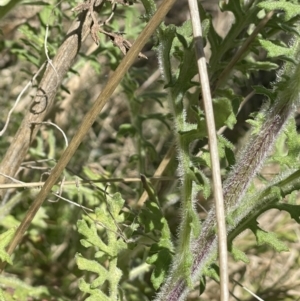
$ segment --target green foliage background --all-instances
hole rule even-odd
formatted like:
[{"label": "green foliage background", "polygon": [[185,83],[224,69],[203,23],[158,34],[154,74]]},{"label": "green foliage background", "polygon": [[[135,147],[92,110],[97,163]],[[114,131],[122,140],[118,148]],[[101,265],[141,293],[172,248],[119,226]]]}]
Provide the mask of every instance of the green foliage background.
[{"label": "green foliage background", "polygon": [[[39,189],[9,189],[5,197],[0,212],[0,259],[9,263],[0,280],[0,300],[153,300],[170,272],[169,279],[184,279],[191,291],[188,300],[213,300],[213,280],[218,281],[218,269],[215,252],[209,253],[210,260],[203,267],[198,282],[191,278],[193,263],[193,249],[200,234],[204,232],[206,213],[212,202],[211,174],[204,112],[199,101],[199,87],[190,21],[174,19],[168,22],[181,25],[162,24],[144,51],[149,60],[137,60],[95,123],[65,172],[65,180],[86,180],[85,184],[64,185],[62,197],[81,205],[75,206],[51,195],[39,212],[20,246],[11,259],[4,250]],[[215,112],[222,175],[226,180],[239,156],[240,149],[247,148],[248,136],[256,137],[280,93],[284,90],[295,69],[290,67],[290,75],[271,85],[270,81],[275,81],[275,73],[285,62],[300,64],[290,43],[291,36],[297,39],[298,30],[296,26],[300,12],[298,1],[231,1],[221,9],[230,12],[236,19],[223,39],[213,26],[212,17],[200,8],[205,42],[210,44],[211,53],[208,64]],[[300,244],[297,235],[300,212],[297,192],[299,184],[299,137],[293,117],[280,135],[265,167],[251,183],[239,207],[231,209],[227,216],[228,225],[231,230],[228,238],[230,251],[234,260],[249,263],[259,259],[263,261],[278,252],[286,251],[292,246],[291,254],[299,252]],[[1,84],[2,95],[0,101],[1,110],[5,116],[22,88],[45,60],[44,40],[47,25],[49,29],[47,44],[49,56],[53,57],[75,15],[71,10],[78,4],[74,2],[23,2],[2,19],[0,49],[3,59],[0,68],[1,76],[5,78]],[[115,69],[122,57],[122,52],[102,34],[97,48],[91,39],[85,42],[56,99],[56,104],[48,118],[60,126],[70,140],[82,118],[106,82],[107,75]],[[65,148],[65,143],[59,131],[50,126],[43,126],[18,174],[18,180],[29,183],[43,181]],[[287,272],[293,280],[287,286],[283,276],[264,281],[264,276],[246,276],[245,267],[234,262],[231,276],[235,279],[253,285],[252,289],[265,300],[270,300],[277,293],[277,300],[295,300],[297,294],[299,258],[292,257]],[[134,41],[156,9],[154,1],[143,0],[131,6],[119,5],[108,27],[111,32],[123,32],[126,39]],[[21,121],[23,113],[35,92],[30,92],[24,98],[12,118],[7,131],[0,141],[0,154],[2,158]],[[268,12],[274,10],[273,17],[254,39],[241,58],[223,78],[223,72],[238,49]],[[151,178],[170,148],[174,148],[173,156],[161,180]],[[26,15],[25,21],[13,23],[13,17],[20,18],[20,10],[36,8],[36,13]],[[266,210],[279,221],[268,228],[269,219],[261,218]],[[253,89],[257,93],[240,113],[242,102]],[[163,76],[155,78],[149,85],[143,85],[158,68]],[[243,301],[250,297],[237,289],[233,283],[232,290]],[[143,207],[139,208],[139,199],[145,190],[149,196]],[[275,261],[268,266],[263,264],[259,274],[267,275]],[[104,18],[110,15],[111,5],[108,1],[102,12]],[[263,95],[264,109],[258,113],[262,98],[258,95]],[[289,213],[278,218],[278,210]],[[163,294],[156,300],[165,300]]]}]

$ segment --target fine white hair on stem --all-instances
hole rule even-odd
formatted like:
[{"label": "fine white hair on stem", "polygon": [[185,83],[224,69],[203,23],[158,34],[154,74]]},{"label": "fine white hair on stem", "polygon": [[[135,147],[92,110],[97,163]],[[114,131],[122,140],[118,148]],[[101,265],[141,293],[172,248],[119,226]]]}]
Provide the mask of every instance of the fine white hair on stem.
[{"label": "fine white hair on stem", "polygon": [[0,175],[11,180],[16,183],[22,184],[22,185],[26,184],[26,183],[16,179],[15,178],[5,174],[1,172],[0,171]]},{"label": "fine white hair on stem", "polygon": [[241,287],[249,293],[256,299],[260,301],[264,301],[263,299],[258,296],[249,289],[247,288],[237,281],[231,278],[231,280]]},{"label": "fine white hair on stem", "polygon": [[[57,80],[54,88],[52,89],[55,90],[56,90],[57,87],[59,82],[59,76],[56,69],[53,64],[51,59],[50,58],[48,53],[48,49],[47,44],[48,44],[47,39],[48,41],[49,24],[47,24],[46,27],[46,29],[44,41],[44,49],[48,64],[51,66],[55,73],[56,77]],[[48,91],[48,93],[50,92],[52,91]]]},{"label": "fine white hair on stem", "polygon": [[[47,23],[46,26],[46,28],[44,40],[44,50],[47,60],[48,64],[51,66],[55,73],[57,81],[55,87],[51,90],[46,92],[48,93],[54,91],[58,87],[59,81],[59,76],[56,69],[53,64],[52,61],[49,56],[48,51],[48,46],[47,48],[48,42],[49,26],[49,19]],[[53,14],[54,8],[58,6],[61,2],[60,0],[53,8],[49,17],[50,20],[51,15]]]},{"label": "fine white hair on stem", "polygon": [[[46,64],[46,62],[44,62],[37,72],[33,77],[26,85],[22,90],[18,96],[13,106],[9,112],[7,116],[6,121],[3,128],[0,132],[0,136],[3,136],[8,126],[10,119],[11,115],[15,109],[19,102],[21,98],[28,88],[32,85],[36,78],[40,73],[42,71]],[[47,59],[47,63],[52,67],[56,75],[57,82],[55,87],[54,90],[56,89],[59,81],[59,76],[56,69],[53,64],[52,61],[49,56],[48,51],[47,43],[49,31],[49,24],[47,24],[46,27],[45,35],[44,40],[44,51]],[[50,92],[52,91],[48,91],[48,93]]]},{"label": "fine white hair on stem", "polygon": [[7,116],[5,124],[3,128],[0,132],[0,136],[2,136],[5,132],[8,126],[10,119],[11,115],[15,109],[19,102],[21,98],[27,89],[32,85],[36,78],[40,73],[42,71],[46,64],[46,62],[45,61],[33,77],[26,85],[22,90],[18,96],[13,106],[9,112]]},{"label": "fine white hair on stem", "polygon": [[[58,198],[64,201],[74,205],[88,211],[93,212],[93,210],[82,205],[72,201],[66,198],[65,198],[58,194],[53,192],[52,194]],[[57,202],[55,201],[47,200],[51,202]]]},{"label": "fine white hair on stem", "polygon": [[68,145],[68,140],[64,132],[59,126],[54,123],[50,122],[34,122],[31,124],[38,124],[51,125],[58,129],[62,134],[64,138],[66,146],[67,149]]}]

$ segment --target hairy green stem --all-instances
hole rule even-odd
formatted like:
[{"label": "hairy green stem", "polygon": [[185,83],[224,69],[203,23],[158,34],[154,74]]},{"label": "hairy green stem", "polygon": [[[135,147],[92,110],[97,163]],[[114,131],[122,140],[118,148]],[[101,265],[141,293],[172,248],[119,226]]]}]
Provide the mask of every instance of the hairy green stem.
[{"label": "hairy green stem", "polygon": [[175,35],[175,27],[159,28],[158,36],[161,42],[159,52],[159,59],[161,70],[166,82],[172,86],[169,89],[170,92],[169,103],[173,116],[175,140],[177,144],[178,162],[178,171],[181,182],[181,219],[178,236],[178,246],[176,252],[176,257],[173,263],[174,274],[178,278],[183,276],[188,285],[191,285],[190,277],[192,262],[191,243],[199,234],[200,223],[195,208],[197,189],[194,183],[193,173],[192,169],[194,166],[189,153],[189,143],[186,136],[186,132],[190,129],[196,126],[187,122],[186,117],[186,112],[183,103],[184,95],[187,89],[185,84],[192,78],[190,65],[195,63],[195,58],[190,54],[193,53],[192,48],[186,49],[182,65],[180,67],[180,71],[177,79],[173,79],[171,64],[169,55]]},{"label": "hairy green stem", "polygon": [[[247,198],[243,198],[252,179],[256,175],[274,144],[278,136],[297,107],[300,99],[300,38],[294,41],[292,58],[297,63],[287,62],[281,71],[281,80],[286,85],[277,86],[277,96],[274,102],[267,108],[263,111],[265,121],[262,126],[259,132],[253,136],[245,148],[241,153],[237,162],[224,184],[224,196],[227,216],[240,206],[247,202],[248,208],[248,213],[258,207],[259,199],[255,202],[248,202]],[[197,240],[193,242],[192,253],[193,257],[193,261],[191,277],[193,284],[208,266],[215,259],[217,252],[217,237],[215,231],[216,223],[215,212],[215,208],[212,208],[202,228],[201,234]],[[161,300],[174,301],[183,300],[188,292],[188,288],[185,282],[184,278],[178,279],[175,275],[171,273],[156,300]],[[242,211],[235,218],[233,225],[228,227],[228,233],[231,234],[241,220],[246,217]]]}]

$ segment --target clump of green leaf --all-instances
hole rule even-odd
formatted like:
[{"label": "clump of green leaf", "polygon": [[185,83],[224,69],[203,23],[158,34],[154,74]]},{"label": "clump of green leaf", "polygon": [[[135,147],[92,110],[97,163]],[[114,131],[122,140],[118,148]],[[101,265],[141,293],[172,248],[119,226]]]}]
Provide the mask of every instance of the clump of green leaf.
[{"label": "clump of green leaf", "polygon": [[[73,227],[82,211],[61,203],[45,203],[23,246],[21,272],[28,264],[34,272],[33,281],[47,282],[47,276],[40,277],[39,263],[43,263],[43,270],[59,271],[60,295],[72,295],[72,301],[78,293],[69,289],[74,276],[83,272],[84,278],[78,282],[86,300],[150,300],[163,283],[158,300],[183,300],[192,285],[200,280],[201,293],[205,288],[205,277],[219,280],[219,270],[215,261],[217,254],[215,218],[213,209],[205,222],[200,222],[197,205],[199,199],[209,199],[211,195],[209,151],[204,147],[207,142],[205,116],[201,106],[200,88],[195,75],[197,74],[191,25],[188,20],[182,26],[162,25],[157,34],[160,69],[164,76],[165,91],[161,92],[157,87],[141,92],[140,85],[149,76],[147,68],[133,68],[123,81],[122,87],[128,100],[129,113],[112,115],[106,140],[102,143],[102,118],[107,118],[109,109],[101,115],[91,131],[91,140],[84,143],[69,167],[79,173],[83,172],[94,189],[87,187],[64,186],[63,193],[70,199],[91,208],[97,207],[94,213],[85,215],[78,223],[78,231],[83,238],[80,246]],[[205,44],[210,44],[211,56],[208,64],[212,90],[217,130],[225,126],[231,129],[235,126],[237,113],[245,95],[239,92],[250,88],[249,79],[261,72],[278,69],[280,59],[292,63],[299,62],[287,43],[278,38],[278,33],[293,34],[298,32],[294,25],[299,13],[298,1],[230,1],[222,6],[222,10],[231,12],[235,19],[225,38],[219,36],[213,26],[211,18],[201,9]],[[300,189],[299,158],[299,141],[295,125],[291,120],[283,130],[276,128],[277,118],[273,118],[267,135],[260,139],[260,143],[281,130],[282,134],[278,139],[274,153],[267,161],[280,165],[280,174],[269,181],[263,178],[264,188],[258,191],[251,181],[259,167],[248,176],[249,167],[258,162],[262,166],[265,154],[252,161],[239,159],[250,153],[255,156],[257,148],[235,157],[233,144],[222,136],[218,134],[218,143],[223,175],[227,183],[244,183],[243,190],[234,190],[235,194],[227,193],[226,203],[227,207],[228,247],[235,259],[249,262],[247,256],[233,240],[245,229],[250,229],[256,238],[258,245],[267,244],[279,252],[288,249],[273,232],[266,232],[257,220],[262,213],[272,208],[288,212],[293,220],[299,223],[300,210],[295,200],[296,191]],[[150,125],[162,136],[161,128],[175,138],[178,154],[181,195],[181,221],[177,245],[171,234],[177,232],[169,227],[156,192],[148,181],[142,177],[142,183],[118,184],[119,179],[128,176],[127,171],[152,175],[162,151],[158,151],[156,143],[161,137],[148,130]],[[63,7],[54,10],[46,4],[36,18],[41,26],[35,27],[29,22],[20,28],[25,38],[22,43],[5,41],[6,49],[12,48],[17,57],[38,67],[45,59],[44,41],[47,23],[50,27],[47,46],[51,58],[61,37],[63,25],[62,19],[66,16]],[[282,117],[287,95],[283,92],[295,70],[295,65],[291,65],[272,90],[262,86],[251,87],[258,93],[266,95],[269,101],[255,119],[249,122],[252,126],[252,139],[248,144],[257,145],[257,139],[281,94],[283,107],[274,116]],[[91,54],[81,57],[75,69],[79,71],[89,61],[98,74],[89,77],[88,82],[103,82],[109,65],[113,70],[120,60],[121,53],[104,35],[100,35],[100,47]],[[46,129],[47,143],[42,135],[37,138],[31,150],[32,159],[56,158],[64,146],[50,129]],[[122,20],[113,17],[107,27],[114,32],[122,30],[131,41],[136,37],[142,26],[132,26],[137,11],[118,8],[115,15],[122,15]],[[23,192],[7,200],[5,211],[15,207],[18,212],[7,216],[0,223],[6,230],[18,223],[27,208],[15,205],[33,197]],[[265,15],[274,10],[274,15],[231,69],[223,74],[233,57]],[[39,288],[25,287],[21,281],[15,287],[14,297],[0,291],[0,300],[49,297],[49,293],[45,290],[38,293]],[[79,99],[94,99],[94,89],[88,89],[74,102],[79,114],[69,115],[74,122],[68,121],[67,135],[71,136],[85,109]],[[129,155],[130,160],[119,160],[121,150],[114,151],[118,142],[123,142],[126,138],[132,139],[133,151]],[[0,260],[9,262],[10,258],[5,251],[12,229],[0,236]],[[139,212],[134,211],[135,200],[143,189],[147,191],[149,200]],[[115,174],[120,178],[109,187],[113,196],[104,197],[104,184],[92,182],[98,180],[105,181]],[[156,9],[155,1],[142,0],[147,13],[141,18],[148,21]],[[40,173],[26,169],[22,180],[26,181],[31,176],[38,181]],[[107,155],[114,155],[115,161],[104,166],[98,161]],[[78,267],[82,271],[60,268],[71,265],[75,251]],[[241,162],[245,168],[238,171],[240,178],[231,177]],[[95,171],[81,166],[87,162],[96,164]],[[103,15],[104,20],[111,11],[109,1]],[[154,104],[164,108],[163,113],[156,113]],[[298,81],[294,81],[294,86],[289,91],[298,91]],[[167,111],[164,101],[168,96],[170,115]],[[38,260],[30,261],[38,251],[41,255]],[[53,163],[41,166],[48,172]],[[52,12],[57,14],[55,22],[51,23]],[[120,121],[115,130],[113,122],[120,117]],[[122,161],[122,171],[115,172]],[[49,290],[52,297],[58,295]],[[24,288],[21,294],[17,287]],[[272,148],[265,148],[265,153]]]},{"label": "clump of green leaf", "polygon": [[156,291],[158,289],[164,280],[170,267],[174,251],[171,234],[167,221],[164,216],[162,211],[158,200],[154,190],[151,184],[143,177],[142,178],[144,187],[147,192],[150,200],[146,202],[144,207],[139,214],[139,218],[140,224],[144,226],[145,234],[149,237],[153,237],[153,241],[154,241],[151,245],[149,252],[149,256],[146,262],[154,266],[154,269],[151,275],[151,281]]},{"label": "clump of green leaf", "polygon": [[[210,168],[209,153],[203,152],[201,156],[194,156],[192,149],[192,145],[206,138],[206,128],[203,110],[198,107],[198,99],[194,100],[194,95],[188,92],[192,88],[196,90],[195,96],[199,98],[199,84],[193,79],[197,72],[191,24],[188,20],[182,26],[176,27],[172,25],[166,26],[161,26],[158,31],[158,35],[160,42],[158,50],[161,69],[165,79],[166,83],[165,87],[169,89],[169,101],[170,109],[173,115],[174,125],[174,134],[178,148],[179,173],[181,182],[181,201],[182,219],[180,227],[178,245],[175,258],[173,262],[173,268],[175,277],[182,278],[184,274],[185,281],[191,286],[191,272],[193,259],[191,253],[191,249],[193,249],[193,242],[199,235],[201,231],[201,227],[196,208],[196,202],[200,193],[207,199],[211,193],[210,183],[206,176],[199,168],[200,165]],[[215,113],[215,118],[219,121],[218,128],[225,124],[232,127],[235,121],[231,102],[226,97],[214,99]],[[224,138],[219,137],[218,141],[221,157],[224,158],[228,153],[227,149],[232,151],[232,144]],[[210,25],[208,19],[203,20],[203,32],[208,34]],[[186,98],[190,103],[185,104]]]},{"label": "clump of green leaf", "polygon": [[12,264],[12,261],[8,253],[7,253],[5,249],[8,245],[12,238],[15,232],[16,228],[16,227],[8,229],[5,233],[0,234],[0,260],[3,262],[8,262],[6,263]]},{"label": "clump of green leaf", "polygon": [[117,193],[107,200],[107,208],[96,208],[95,214],[84,216],[84,219],[78,221],[77,225],[79,233],[86,237],[80,241],[85,248],[93,248],[95,252],[94,259],[90,259],[84,258],[79,252],[76,256],[76,261],[79,269],[96,274],[96,278],[89,283],[82,278],[79,283],[80,290],[91,295],[85,300],[119,300],[119,295],[118,288],[120,280],[122,276],[122,271],[117,267],[118,261],[118,255],[128,247],[120,231],[119,225],[124,221],[124,215],[121,211],[124,204],[124,201],[119,193]]},{"label": "clump of green leaf", "polygon": [[[10,43],[10,47],[13,54],[14,52],[18,57],[31,63],[35,66],[39,68],[43,64],[46,59],[46,51],[50,57],[53,57],[59,42],[58,35],[51,35],[51,28],[54,32],[56,29],[59,33],[63,32],[61,24],[63,16],[62,10],[54,6],[44,3],[38,3],[43,6],[42,10],[38,14],[38,18],[41,26],[37,27],[28,22],[20,27],[19,30],[22,34],[22,38],[17,42]],[[47,30],[47,27],[50,27],[50,30]]]},{"label": "clump of green leaf", "polygon": [[[141,274],[146,267],[144,264],[148,264],[149,268],[153,267],[151,274],[151,281],[155,289],[158,289],[165,278],[168,271],[172,258],[173,248],[169,226],[161,211],[160,206],[150,183],[145,178],[143,181],[145,188],[149,194],[150,200],[146,202],[145,206],[137,216],[137,222],[129,216],[123,212],[124,201],[119,193],[116,193],[107,199],[106,203],[96,209],[94,214],[85,215],[84,218],[77,223],[78,230],[85,238],[81,240],[81,244],[86,248],[91,248],[94,252],[93,258],[89,259],[78,253],[76,259],[79,269],[89,272],[90,276],[88,280],[80,279],[79,288],[85,293],[91,294],[86,300],[121,300],[121,295],[125,293],[132,296],[136,294],[126,282],[122,283],[121,279],[122,275],[129,273],[134,277],[129,266],[132,259],[135,264],[139,262],[138,258],[125,260],[119,263],[119,258],[130,258],[130,253],[133,249],[142,250],[147,246],[148,257],[144,259],[146,261],[140,264]],[[137,266],[136,270],[140,270]],[[140,292],[136,295],[140,296]]]},{"label": "clump of green leaf", "polygon": [[[36,287],[29,285],[15,277],[8,276],[4,276],[0,275],[0,281],[1,285],[0,292],[0,300],[7,301],[19,300],[20,301],[26,301],[30,298],[33,298],[33,300],[40,300],[43,298],[50,297],[51,295],[50,291],[46,287],[42,286]],[[67,299],[60,298],[62,301]]]},{"label": "clump of green leaf", "polygon": [[[267,244],[279,252],[287,250],[286,246],[278,239],[274,233],[264,231],[257,224],[256,219],[263,211],[273,208],[298,186],[286,180],[291,176],[283,173],[278,183],[274,182],[264,190],[258,193],[253,193],[252,180],[256,175],[280,134],[285,127],[299,103],[299,64],[299,38],[295,36],[294,45],[289,48],[283,43],[274,42],[273,35],[283,29],[287,33],[292,34],[299,31],[299,26],[295,26],[297,13],[288,10],[292,10],[291,6],[281,4],[280,9],[284,10],[288,16],[283,17],[281,13],[276,13],[271,21],[267,24],[251,46],[247,48],[238,61],[224,75],[223,70],[231,61],[233,52],[237,51],[237,46],[241,46],[249,34],[249,24],[258,24],[266,11],[277,10],[279,6],[266,6],[264,11],[254,2],[245,5],[240,1],[230,1],[221,8],[233,13],[235,20],[225,38],[221,39],[212,27],[208,32],[206,38],[210,43],[212,53],[209,64],[209,73],[215,102],[222,94],[219,110],[225,112],[226,102],[233,106],[228,110],[230,116],[235,111],[233,99],[229,97],[232,83],[242,84],[241,77],[246,78],[250,76],[252,71],[271,70],[278,66],[271,61],[275,59],[282,59],[286,62],[280,74],[280,78],[271,93],[262,87],[256,89],[272,98],[270,102],[266,104],[256,120],[251,122],[255,127],[251,139],[236,159],[232,160],[232,145],[225,143],[227,151],[222,151],[220,155],[225,156],[228,163],[235,162],[224,184],[224,196],[227,218],[227,230],[229,234],[229,248],[233,254],[234,258],[247,262],[247,256],[236,247],[232,246],[232,241],[236,235],[247,228],[251,229],[257,239],[258,245]],[[202,128],[188,122],[184,113],[183,98],[187,89],[191,87],[190,77],[186,75],[179,81],[181,73],[186,68],[192,71],[192,66],[184,61],[184,54],[175,58],[182,58],[184,66],[175,73],[170,67],[170,55],[175,34],[178,29],[161,27],[159,36],[161,48],[160,58],[167,85],[170,89],[170,100],[174,99],[171,109],[174,113],[175,133],[180,133],[184,143],[178,142],[179,161],[182,179],[182,206],[183,212],[181,228],[179,234],[179,244],[185,245],[183,249],[178,248],[180,254],[185,254],[181,266],[177,256],[174,261],[170,275],[156,300],[175,300],[184,298],[189,290],[188,286],[200,276],[210,276],[209,271],[217,255],[216,224],[216,218],[214,208],[212,208],[201,228],[199,236],[193,237],[191,229],[199,224],[198,217],[190,218],[193,207],[193,201],[187,189],[193,189],[191,184],[197,177],[191,177],[191,166],[189,162],[189,144],[197,138],[202,140],[206,135],[204,130],[203,137],[199,137]],[[253,64],[253,59],[258,52],[258,44],[267,51],[266,64]],[[203,112],[198,108],[193,110],[198,113],[195,120],[204,120]],[[238,73],[244,63],[246,67],[250,60],[252,68],[245,69],[245,74]],[[222,122],[232,128],[235,122],[233,118],[229,123],[226,119]],[[290,145],[293,136],[295,140],[295,131],[291,131],[291,136],[287,141]],[[295,146],[291,145],[291,156],[294,152]],[[204,166],[209,167],[209,162],[206,158]],[[180,48],[187,50],[184,42]],[[278,185],[284,176],[283,185]],[[237,97],[238,101],[242,101],[242,97]],[[288,210],[288,206],[280,207]],[[187,83],[182,87],[185,79]],[[202,281],[202,288],[206,281]],[[286,192],[282,193],[283,186]]]}]

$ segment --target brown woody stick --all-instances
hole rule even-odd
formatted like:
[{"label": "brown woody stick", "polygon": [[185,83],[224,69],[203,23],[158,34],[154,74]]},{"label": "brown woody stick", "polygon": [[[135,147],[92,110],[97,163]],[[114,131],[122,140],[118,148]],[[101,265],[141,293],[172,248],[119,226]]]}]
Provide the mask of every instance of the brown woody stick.
[{"label": "brown woody stick", "polygon": [[[18,228],[8,248],[7,252],[10,256],[16,247],[20,242],[24,234],[28,228],[32,220],[53,186],[58,180],[64,169],[72,157],[104,106],[130,67],[138,56],[143,47],[149,39],[164,18],[167,13],[172,6],[175,0],[164,0],[164,1],[139,36],[126,56],[125,56],[116,70],[110,77],[105,87],[96,100],[93,106],[85,116],[78,130],[66,150],[65,150],[57,164],[52,171],[49,177],[29,209],[25,217]],[[0,271],[3,270],[4,264],[0,265]]]},{"label": "brown woody stick", "polygon": [[[47,114],[53,106],[55,97],[63,79],[70,68],[80,48],[82,41],[86,38],[89,33],[92,22],[92,17],[86,12],[82,12],[72,24],[66,36],[65,40],[59,48],[52,62],[53,67],[48,64],[47,68],[40,83],[39,87],[31,106],[29,110],[26,114],[18,130],[0,165],[0,172],[9,176],[14,177],[20,165],[23,161],[28,152],[29,146],[34,139],[39,129],[38,123],[42,122]],[[0,184],[4,184],[11,180],[2,176],[0,176]],[[0,198],[4,195],[4,189],[0,194]],[[99,0],[98,5],[102,4],[104,0]]]}]

